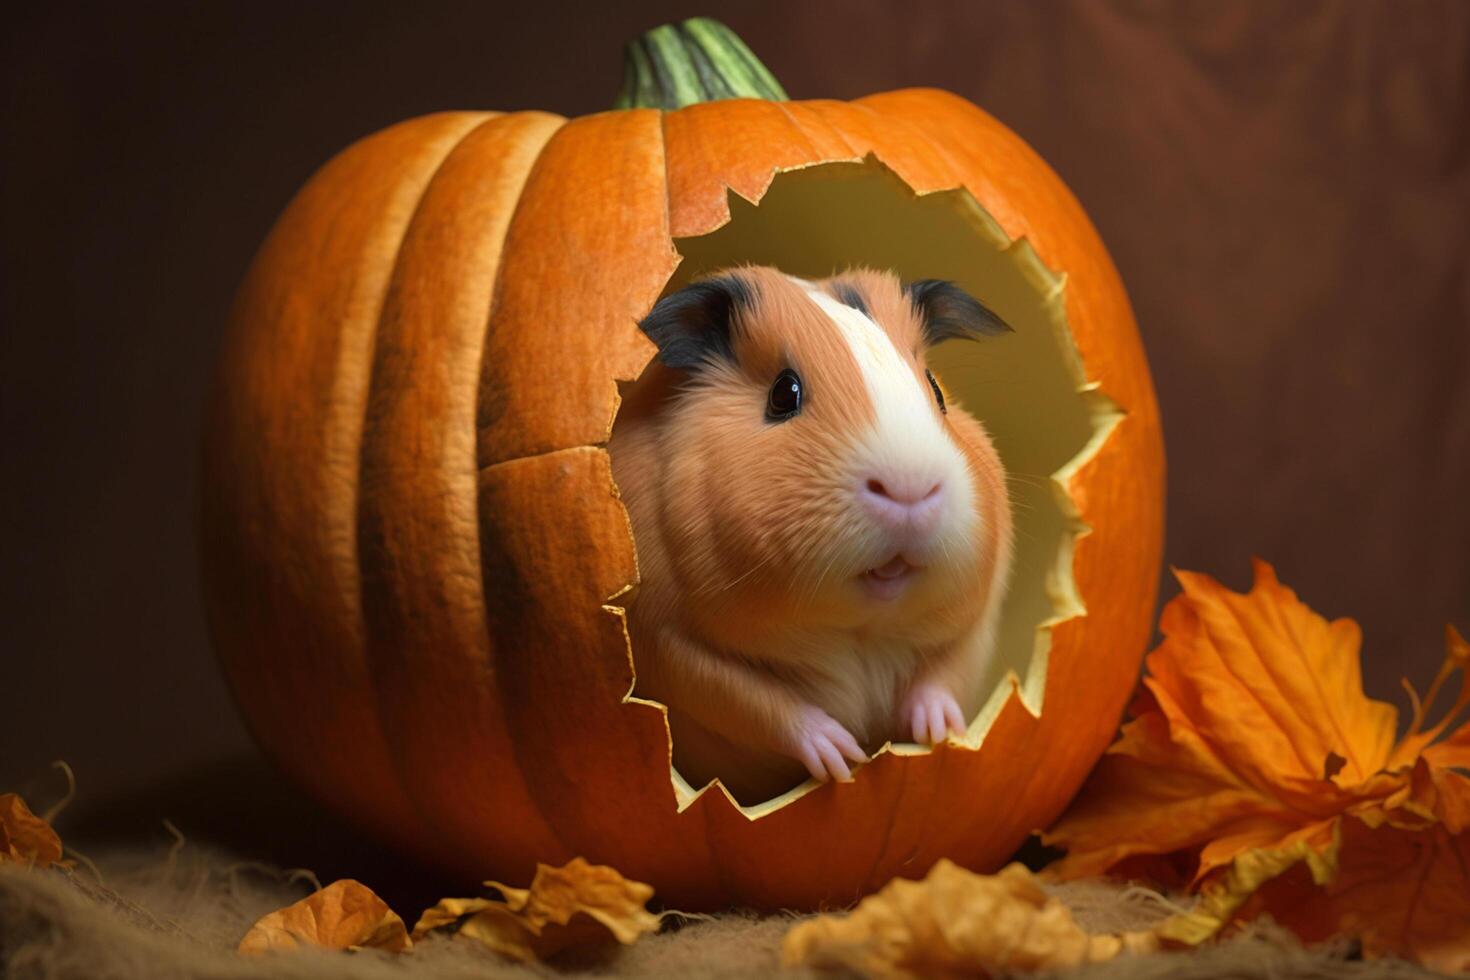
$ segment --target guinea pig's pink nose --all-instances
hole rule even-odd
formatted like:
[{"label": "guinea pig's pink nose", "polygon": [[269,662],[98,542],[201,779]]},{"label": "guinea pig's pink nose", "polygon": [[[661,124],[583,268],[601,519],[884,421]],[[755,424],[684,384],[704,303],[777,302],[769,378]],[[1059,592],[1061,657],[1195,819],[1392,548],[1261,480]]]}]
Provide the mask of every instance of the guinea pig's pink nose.
[{"label": "guinea pig's pink nose", "polygon": [[941,482],[909,474],[887,474],[869,477],[859,491],[861,503],[871,516],[884,525],[898,529],[907,529],[920,534],[928,533],[938,520],[943,488]]}]

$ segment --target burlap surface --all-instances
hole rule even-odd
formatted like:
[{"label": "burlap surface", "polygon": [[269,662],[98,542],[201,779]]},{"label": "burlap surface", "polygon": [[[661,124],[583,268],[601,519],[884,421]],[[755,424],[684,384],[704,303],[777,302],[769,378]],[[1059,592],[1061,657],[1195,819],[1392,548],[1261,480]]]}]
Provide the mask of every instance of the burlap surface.
[{"label": "burlap surface", "polygon": [[[239,939],[258,916],[301,898],[315,886],[308,873],[286,871],[207,848],[184,843],[167,851],[116,851],[94,856],[95,871],[84,865],[71,872],[30,871],[0,865],[0,976],[21,980],[86,978],[90,980],[149,980],[153,978],[374,980],[392,978],[509,978],[547,975],[716,978],[761,977],[778,973],[780,939],[795,917],[732,915],[690,921],[615,953],[535,968],[509,964],[470,943],[445,939],[421,943],[411,955],[314,953],[244,958],[233,951]],[[1308,951],[1269,925],[1219,945],[1187,953],[1169,953],[1099,964],[1066,974],[1078,978],[1296,978],[1431,977],[1436,975],[1399,961],[1357,962],[1349,944]],[[1080,883],[1057,889],[1084,928],[1103,933],[1144,927],[1170,911],[1158,895],[1105,883]],[[417,910],[400,909],[411,925]],[[789,971],[783,976],[816,976],[808,971]]]}]

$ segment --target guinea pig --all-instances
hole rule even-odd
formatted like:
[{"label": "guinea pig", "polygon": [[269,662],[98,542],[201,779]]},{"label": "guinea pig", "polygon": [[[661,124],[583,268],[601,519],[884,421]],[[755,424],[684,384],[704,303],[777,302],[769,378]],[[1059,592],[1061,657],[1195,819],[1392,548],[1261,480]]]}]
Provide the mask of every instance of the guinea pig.
[{"label": "guinea pig", "polygon": [[815,282],[794,278],[768,267],[741,267],[710,276],[662,298],[639,326],[657,347],[657,360],[625,394],[609,443],[613,471],[633,532],[640,580],[627,609],[637,696],[662,703],[668,710],[675,769],[695,787],[718,777],[741,804],[770,799],[805,780],[851,780],[852,767],[889,740],[934,744],[963,731],[977,709],[1011,563],[1012,528],[1005,473],[983,426],[948,398],[924,360],[930,347],[949,338],[977,339],[1010,330],[997,315],[950,282],[931,280],[903,284],[892,274],[860,269]]}]

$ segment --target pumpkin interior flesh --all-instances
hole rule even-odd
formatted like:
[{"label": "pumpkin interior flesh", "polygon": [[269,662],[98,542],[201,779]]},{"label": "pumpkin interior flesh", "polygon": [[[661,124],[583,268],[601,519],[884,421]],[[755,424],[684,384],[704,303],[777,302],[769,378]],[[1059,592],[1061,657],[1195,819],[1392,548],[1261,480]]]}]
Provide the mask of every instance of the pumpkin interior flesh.
[{"label": "pumpkin interior flesh", "polygon": [[[816,279],[853,265],[895,270],[903,279],[941,278],[954,281],[996,311],[1014,328],[1014,333],[980,342],[948,341],[930,353],[930,364],[952,398],[986,425],[1009,475],[1016,545],[1013,573],[991,669],[983,684],[992,693],[969,727],[964,744],[977,749],[1012,690],[1035,716],[1041,713],[1052,625],[1086,612],[1072,578],[1072,545],[1086,530],[1067,491],[1070,476],[1099,448],[1121,415],[1115,405],[1088,383],[1065,320],[1064,279],[1046,268],[1025,241],[1012,241],[966,190],[918,195],[872,156],[860,162],[824,163],[777,174],[757,206],[731,193],[729,222],[707,235],[675,240],[682,260],[665,291],[674,291],[707,272],[742,263],[773,265],[793,275]],[[770,801],[740,808],[751,819],[770,812],[816,787],[810,781]],[[700,792],[672,772],[681,810]],[[897,743],[883,748],[896,754],[926,753],[926,747]]]}]

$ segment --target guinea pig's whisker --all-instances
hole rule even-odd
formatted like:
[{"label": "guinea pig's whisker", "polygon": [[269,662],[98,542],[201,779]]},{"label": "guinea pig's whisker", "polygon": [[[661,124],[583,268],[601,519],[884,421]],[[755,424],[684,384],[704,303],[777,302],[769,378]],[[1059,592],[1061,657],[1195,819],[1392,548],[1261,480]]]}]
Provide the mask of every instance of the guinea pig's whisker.
[{"label": "guinea pig's whisker", "polygon": [[1005,475],[1006,483],[1011,483],[1040,488],[1045,488],[1049,481],[1049,478],[1037,476],[1033,474],[1022,474],[1010,472]]},{"label": "guinea pig's whisker", "polygon": [[950,548],[950,544],[946,537],[941,537],[939,541],[941,552],[944,557],[946,566],[953,566],[953,560]]},{"label": "guinea pig's whisker", "polygon": [[840,556],[838,552],[834,550],[823,570],[816,578],[809,589],[804,590],[800,599],[800,604],[804,605],[815,599],[830,572]]},{"label": "guinea pig's whisker", "polygon": [[771,563],[775,559],[775,554],[769,554],[734,579],[722,585],[712,586],[699,590],[697,594],[707,594],[726,591],[732,589]]},{"label": "guinea pig's whisker", "polygon": [[[796,600],[798,606],[805,606],[814,599],[820,587],[821,581],[825,576],[826,572],[825,567],[822,573],[808,581],[797,593]],[[803,559],[809,556],[803,554]],[[816,549],[808,549],[813,551]]]},{"label": "guinea pig's whisker", "polygon": [[1015,525],[1012,532],[1014,540],[1018,545],[1022,543],[1032,544],[1038,539],[1022,525]]},{"label": "guinea pig's whisker", "polygon": [[690,593],[695,596],[706,596],[727,591],[733,588],[769,564],[774,558],[775,554],[769,554],[733,579],[726,582],[711,582]]}]

